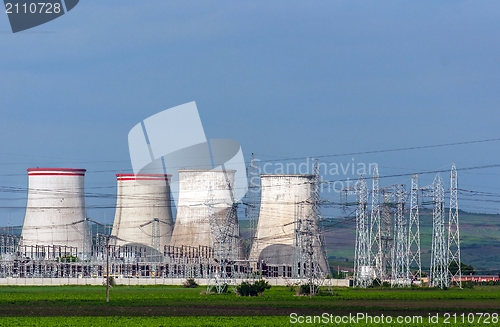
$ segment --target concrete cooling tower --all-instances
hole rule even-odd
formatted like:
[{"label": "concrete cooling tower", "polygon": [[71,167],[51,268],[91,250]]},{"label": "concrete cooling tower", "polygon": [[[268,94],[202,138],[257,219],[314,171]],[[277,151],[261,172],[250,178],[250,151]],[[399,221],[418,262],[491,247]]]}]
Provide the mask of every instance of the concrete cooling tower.
[{"label": "concrete cooling tower", "polygon": [[[171,245],[179,247],[184,245],[193,247],[204,246],[212,247],[213,235],[211,231],[215,228],[226,227],[230,228],[227,233],[232,240],[239,240],[239,228],[235,210],[233,215],[229,214],[233,203],[232,191],[234,187],[234,182],[235,170],[179,170],[179,197],[177,211],[176,221],[171,241]],[[218,221],[225,221],[217,226],[211,226],[209,219],[212,213],[216,213],[220,219]],[[242,253],[238,243],[237,257],[239,258]]]},{"label": "concrete cooling tower", "polygon": [[[293,174],[285,175],[271,174],[273,175],[261,175],[261,187],[262,189],[260,211],[255,238],[251,248],[249,260],[252,262],[260,262],[264,261],[268,264],[273,265],[292,265],[296,256],[295,239],[295,230],[296,226],[295,221],[301,217],[306,217],[314,212],[311,201],[314,188],[314,175]],[[326,261],[321,259],[320,267],[325,270],[327,269]]]},{"label": "concrete cooling tower", "polygon": [[117,174],[117,198],[115,215],[112,232],[112,236],[116,237],[116,245],[136,245],[147,246],[159,251],[163,252],[164,246],[169,245],[173,228],[173,223],[171,203],[170,198],[169,175],[159,174],[143,174],[139,175],[129,174]]},{"label": "concrete cooling tower", "polygon": [[90,227],[86,219],[84,191],[84,181],[85,169],[61,168],[28,168],[28,195],[26,211],[22,232],[23,244],[27,246],[40,245],[58,245],[76,247],[78,252],[86,254],[90,252],[91,240]]}]

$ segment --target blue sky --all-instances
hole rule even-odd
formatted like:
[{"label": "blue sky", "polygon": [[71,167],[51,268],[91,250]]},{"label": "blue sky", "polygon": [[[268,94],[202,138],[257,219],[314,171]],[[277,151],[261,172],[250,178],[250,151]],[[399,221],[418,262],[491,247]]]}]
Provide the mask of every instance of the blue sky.
[{"label": "blue sky", "polygon": [[[62,17],[28,31],[12,34],[6,14],[0,15],[0,138],[0,185],[4,191],[0,201],[0,225],[20,225],[24,216],[28,167],[75,167],[87,169],[86,192],[103,198],[88,197],[89,215],[102,222],[111,222],[114,214],[115,173],[131,172],[126,135],[134,125],[155,113],[186,102],[196,101],[207,137],[238,140],[248,158],[252,151],[261,161],[285,162],[289,159],[499,138],[500,66],[500,3],[496,1],[429,1],[411,2],[389,1],[254,1],[250,2],[214,1],[108,1],[86,0]],[[451,168],[452,161],[460,168],[500,163],[498,151],[500,140],[427,149],[322,158],[327,163],[378,163],[381,176]],[[494,193],[486,202],[465,198],[460,203],[464,210],[497,213],[500,193],[498,168],[459,171],[459,185],[462,189]],[[410,177],[382,178],[381,184],[410,183]],[[421,175],[422,184],[430,184],[435,175]],[[352,178],[357,176],[324,176],[329,180]],[[325,198],[339,199],[335,194],[324,194]],[[449,174],[443,175],[447,187]]]}]

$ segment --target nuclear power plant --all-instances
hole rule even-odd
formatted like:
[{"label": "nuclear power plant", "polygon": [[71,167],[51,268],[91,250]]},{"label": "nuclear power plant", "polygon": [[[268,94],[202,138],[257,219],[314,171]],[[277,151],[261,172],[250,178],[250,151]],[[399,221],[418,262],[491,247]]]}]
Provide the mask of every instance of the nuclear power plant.
[{"label": "nuclear power plant", "polygon": [[[262,199],[257,228],[251,248],[245,249],[238,222],[238,207],[247,205],[236,199],[235,190],[246,189],[246,185],[237,185],[237,171],[220,166],[215,169],[179,169],[178,198],[175,223],[169,174],[116,174],[116,206],[112,229],[109,234],[96,232],[101,224],[86,216],[84,182],[85,170],[69,168],[28,168],[28,198],[22,236],[0,235],[0,277],[49,278],[100,278],[110,275],[120,278],[204,278],[220,285],[231,283],[231,279],[264,277],[299,278],[326,276],[328,268],[321,241],[316,234],[319,230],[315,214],[317,175],[262,175]],[[306,255],[312,247],[317,252],[314,256]]]},{"label": "nuclear power plant", "polygon": [[[219,166],[215,169],[178,169],[179,190],[175,221],[169,174],[117,174],[116,208],[111,233],[95,233],[94,224],[101,225],[86,215],[84,180],[86,170],[71,168],[29,168],[26,211],[21,235],[0,234],[0,278],[102,278],[108,276],[119,278],[198,278],[207,280],[221,289],[235,280],[261,277],[291,279],[313,282],[323,280],[330,273],[320,226],[319,166],[316,160],[313,174],[258,174],[259,188],[252,187],[245,201],[236,200],[236,171]],[[377,166],[373,172],[371,192],[362,176],[354,185],[341,191],[343,207],[355,206],[356,232],[353,286],[366,287],[375,282],[388,282],[393,287],[419,284],[422,278],[419,209],[425,203],[432,203],[433,233],[429,285],[444,288],[461,279],[461,270],[452,273],[445,268],[452,262],[460,268],[460,250],[457,170],[453,164],[450,176],[450,204],[448,212],[448,223],[445,228],[444,187],[439,174],[431,185],[419,187],[417,175],[413,175],[411,182],[409,220],[406,214],[407,193],[403,183],[380,188]],[[245,248],[238,221],[238,207],[244,207],[252,231]],[[248,175],[255,178],[251,162]],[[260,199],[257,206],[256,189]]]},{"label": "nuclear power plant", "polygon": [[[223,139],[207,139],[195,103],[191,102],[158,113],[145,119],[130,130],[128,141],[133,174],[116,174],[116,200],[112,229],[86,215],[84,180],[86,170],[69,168],[28,168],[28,195],[25,218],[21,235],[0,235],[0,277],[41,278],[102,278],[112,276],[118,278],[197,278],[206,280],[221,292],[236,279],[253,279],[265,277],[308,280],[311,286],[315,280],[325,279],[329,272],[319,224],[319,169],[316,161],[314,173],[310,175],[262,175],[263,190],[254,190],[247,196],[249,175],[239,142]],[[244,239],[240,233],[239,216],[243,211],[251,227]],[[259,191],[263,200],[260,210],[255,200]],[[250,180],[260,179],[260,173],[254,173]]]}]

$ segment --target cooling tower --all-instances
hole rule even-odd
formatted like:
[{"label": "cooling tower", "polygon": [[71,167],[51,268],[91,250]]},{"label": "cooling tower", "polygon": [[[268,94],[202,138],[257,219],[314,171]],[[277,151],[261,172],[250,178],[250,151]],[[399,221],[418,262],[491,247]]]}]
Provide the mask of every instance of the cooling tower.
[{"label": "cooling tower", "polygon": [[28,195],[26,211],[22,232],[23,244],[28,246],[37,245],[58,245],[76,247],[79,253],[88,254],[91,243],[91,237],[89,225],[86,219],[84,192],[84,181],[85,169],[61,168],[28,168]]},{"label": "cooling tower", "polygon": [[112,235],[116,237],[116,245],[126,245],[134,244],[145,245],[159,251],[163,251],[164,246],[169,244],[172,235],[173,223],[171,204],[170,198],[169,175],[157,174],[117,174],[117,195],[116,208],[113,226]]},{"label": "cooling tower", "polygon": [[[230,239],[235,242],[235,247],[238,248],[236,256],[239,257],[242,253],[239,247],[239,230],[237,216],[235,210],[231,210],[233,202],[231,193],[234,185],[235,170],[179,170],[179,196],[176,220],[171,242],[172,246],[191,246],[193,247],[204,246],[212,247],[212,243],[214,236],[211,231],[216,230],[226,232]],[[219,220],[219,224],[215,226],[210,224],[210,216],[217,213]]]},{"label": "cooling tower", "polygon": [[[285,175],[271,174],[273,175],[261,175],[261,187],[262,189],[260,210],[256,233],[252,246],[249,259],[252,262],[260,262],[264,261],[268,264],[273,265],[292,265],[297,254],[295,246],[295,228],[297,228],[296,219],[308,217],[313,214],[312,199],[314,187],[314,175],[293,174]],[[320,267],[326,271],[327,267],[325,260],[320,259]]]}]

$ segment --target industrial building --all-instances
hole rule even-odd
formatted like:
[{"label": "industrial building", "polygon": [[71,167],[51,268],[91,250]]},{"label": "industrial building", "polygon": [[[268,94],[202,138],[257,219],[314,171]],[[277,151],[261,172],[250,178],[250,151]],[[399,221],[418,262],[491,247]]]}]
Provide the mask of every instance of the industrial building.
[{"label": "industrial building", "polygon": [[90,229],[86,217],[86,212],[84,192],[84,183],[85,169],[63,168],[28,168],[28,196],[25,217],[22,232],[22,246],[61,246],[75,248],[79,255],[88,256],[91,248],[91,238]]},{"label": "industrial building", "polygon": [[235,170],[179,170],[179,199],[177,209],[176,221],[171,241],[171,246],[178,247],[184,246],[197,247],[201,246],[212,247],[221,226],[229,228],[228,235],[234,244],[233,252],[236,259],[241,257],[239,241],[240,237],[239,232],[238,218],[233,208],[233,195]]},{"label": "industrial building", "polygon": [[[264,265],[273,270],[273,275],[291,277],[299,264],[304,263],[304,259],[301,255],[299,247],[301,241],[296,232],[305,227],[298,224],[309,222],[311,231],[318,229],[317,222],[314,218],[313,202],[314,184],[315,175],[299,174],[268,174],[261,176],[261,203],[257,227],[249,258],[250,262],[257,263],[257,266]],[[327,263],[322,255],[317,263],[321,270],[327,273]],[[318,241],[313,241],[316,247]]]},{"label": "industrial building", "polygon": [[[85,212],[84,169],[60,168],[29,168],[28,173],[29,189],[25,220],[21,237],[13,235],[0,235],[0,277],[39,278],[100,278],[110,275],[120,278],[201,278],[218,283],[229,283],[231,278],[254,278],[259,275],[270,277],[303,278],[308,268],[313,266],[326,272],[327,266],[323,256],[304,258],[305,235],[312,236],[318,229],[314,208],[315,175],[262,175],[262,199],[256,235],[249,256],[245,252],[239,228],[237,205],[247,206],[234,196],[236,171],[229,169],[179,169],[179,191],[175,224],[173,220],[169,174],[117,174],[116,210],[111,234],[91,234],[90,223],[100,224],[87,217]],[[311,246],[321,246],[321,241],[314,239]]]},{"label": "industrial building", "polygon": [[164,247],[170,244],[174,222],[173,222],[168,175],[158,174],[143,174],[139,175],[129,174],[117,174],[117,195],[115,215],[111,234],[112,238],[112,244],[120,246],[131,245],[149,246],[153,250],[159,253],[163,251]]}]

